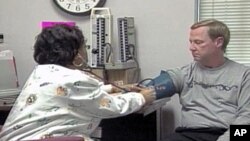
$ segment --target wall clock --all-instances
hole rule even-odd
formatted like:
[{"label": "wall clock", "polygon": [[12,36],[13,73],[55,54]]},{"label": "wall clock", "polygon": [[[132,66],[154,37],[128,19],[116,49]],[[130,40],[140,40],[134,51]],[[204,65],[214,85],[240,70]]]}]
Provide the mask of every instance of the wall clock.
[{"label": "wall clock", "polygon": [[57,6],[64,11],[71,14],[76,15],[89,15],[91,11],[92,8],[97,7],[101,7],[105,4],[106,0],[53,0],[53,1],[56,5]]}]

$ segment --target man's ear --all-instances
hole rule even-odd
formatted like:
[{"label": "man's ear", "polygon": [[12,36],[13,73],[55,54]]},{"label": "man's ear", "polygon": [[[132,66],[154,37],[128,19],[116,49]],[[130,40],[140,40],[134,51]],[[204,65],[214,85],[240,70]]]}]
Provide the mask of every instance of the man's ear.
[{"label": "man's ear", "polygon": [[224,38],[222,37],[217,37],[215,41],[215,42],[217,46],[218,47],[222,47],[224,42]]}]

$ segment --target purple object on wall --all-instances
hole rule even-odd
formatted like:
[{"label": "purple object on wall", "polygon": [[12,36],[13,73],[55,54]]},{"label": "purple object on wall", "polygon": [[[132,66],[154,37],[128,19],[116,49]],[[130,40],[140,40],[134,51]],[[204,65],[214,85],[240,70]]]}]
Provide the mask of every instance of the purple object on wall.
[{"label": "purple object on wall", "polygon": [[64,24],[70,26],[75,26],[75,22],[62,22],[48,21],[42,21],[41,24],[42,29],[43,28],[50,27],[56,24]]}]

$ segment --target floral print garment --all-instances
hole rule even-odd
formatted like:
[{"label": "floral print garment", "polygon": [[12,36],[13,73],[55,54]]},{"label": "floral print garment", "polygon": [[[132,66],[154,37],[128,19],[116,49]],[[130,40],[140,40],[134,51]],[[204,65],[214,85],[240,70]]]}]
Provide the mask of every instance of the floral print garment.
[{"label": "floral print garment", "polygon": [[107,93],[111,89],[111,85],[105,85],[98,80],[82,71],[70,69],[56,65],[38,65],[34,70],[27,81],[15,103],[6,121],[0,134],[0,141],[10,141],[47,138],[58,136],[82,136],[86,140],[91,140],[89,136],[95,129],[103,118],[111,118],[126,115],[139,110],[144,105],[145,101],[142,95],[134,92],[124,94],[112,95]]}]

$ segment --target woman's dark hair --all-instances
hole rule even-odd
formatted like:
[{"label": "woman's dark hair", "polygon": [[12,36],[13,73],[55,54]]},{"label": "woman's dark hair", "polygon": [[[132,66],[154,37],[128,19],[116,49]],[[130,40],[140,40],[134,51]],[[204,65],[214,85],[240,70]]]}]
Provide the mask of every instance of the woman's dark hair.
[{"label": "woman's dark hair", "polygon": [[63,66],[71,65],[74,59],[78,52],[78,49],[84,45],[84,41],[85,41],[82,31],[76,26],[71,26],[60,24],[51,27],[47,27],[43,29],[41,33],[37,35],[36,41],[34,45],[34,54],[33,56],[35,61],[39,64],[55,64]]}]

